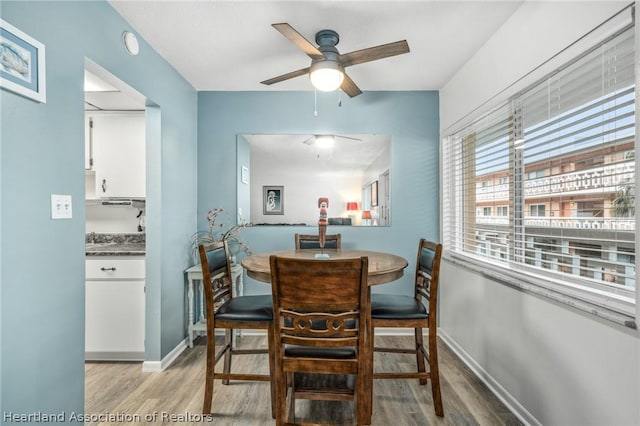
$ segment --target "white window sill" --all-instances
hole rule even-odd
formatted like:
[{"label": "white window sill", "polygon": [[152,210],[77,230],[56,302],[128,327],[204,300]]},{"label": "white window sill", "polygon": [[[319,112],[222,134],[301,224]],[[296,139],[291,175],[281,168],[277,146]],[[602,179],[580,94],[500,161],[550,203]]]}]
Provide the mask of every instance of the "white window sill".
[{"label": "white window sill", "polygon": [[507,265],[495,263],[486,258],[445,251],[442,258],[458,266],[471,270],[498,282],[520,290],[541,296],[572,307],[599,317],[633,329],[637,329],[635,300],[624,296],[607,293],[594,289],[585,288],[565,282],[555,281],[543,276],[537,275],[525,270],[511,268]]}]

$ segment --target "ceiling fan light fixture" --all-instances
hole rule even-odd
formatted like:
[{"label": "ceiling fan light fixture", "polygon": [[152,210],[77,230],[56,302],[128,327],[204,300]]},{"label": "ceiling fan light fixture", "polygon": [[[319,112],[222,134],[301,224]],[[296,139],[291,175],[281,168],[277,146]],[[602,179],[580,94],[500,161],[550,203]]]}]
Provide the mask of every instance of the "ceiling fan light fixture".
[{"label": "ceiling fan light fixture", "polygon": [[342,67],[340,64],[334,61],[326,60],[321,60],[313,63],[310,69],[310,79],[315,88],[321,91],[330,92],[339,88],[344,80],[344,75]]}]

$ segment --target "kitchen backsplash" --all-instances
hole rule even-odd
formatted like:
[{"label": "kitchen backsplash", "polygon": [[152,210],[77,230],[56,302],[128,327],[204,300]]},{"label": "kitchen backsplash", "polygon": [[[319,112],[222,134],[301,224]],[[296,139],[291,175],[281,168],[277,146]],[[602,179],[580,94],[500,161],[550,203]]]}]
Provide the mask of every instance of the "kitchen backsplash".
[{"label": "kitchen backsplash", "polygon": [[87,232],[85,236],[85,243],[98,244],[119,243],[123,244],[128,243],[132,244],[137,243],[145,244],[145,233],[107,233]]},{"label": "kitchen backsplash", "polygon": [[145,233],[137,231],[141,219],[137,217],[140,210],[130,206],[106,206],[98,204],[86,204],[86,233],[96,232],[97,233]]}]

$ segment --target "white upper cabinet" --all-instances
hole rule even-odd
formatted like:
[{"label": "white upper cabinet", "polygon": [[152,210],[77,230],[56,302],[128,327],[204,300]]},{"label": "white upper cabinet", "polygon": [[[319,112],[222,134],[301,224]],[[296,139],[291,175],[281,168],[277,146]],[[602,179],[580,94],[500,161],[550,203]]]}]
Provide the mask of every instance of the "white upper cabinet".
[{"label": "white upper cabinet", "polygon": [[[92,120],[92,127],[88,136],[87,151],[92,148],[93,154],[93,167],[88,167],[95,171],[95,194],[97,198],[110,197],[145,198],[145,121],[144,112],[87,112],[87,127]],[[87,152],[85,158],[88,166],[89,157]]]}]

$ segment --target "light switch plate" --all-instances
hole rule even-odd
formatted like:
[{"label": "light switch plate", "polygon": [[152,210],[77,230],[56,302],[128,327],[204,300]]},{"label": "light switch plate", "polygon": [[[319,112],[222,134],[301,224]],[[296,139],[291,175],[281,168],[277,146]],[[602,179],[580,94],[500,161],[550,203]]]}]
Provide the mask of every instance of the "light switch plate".
[{"label": "light switch plate", "polygon": [[72,219],[72,199],[71,195],[51,194],[51,219]]}]

